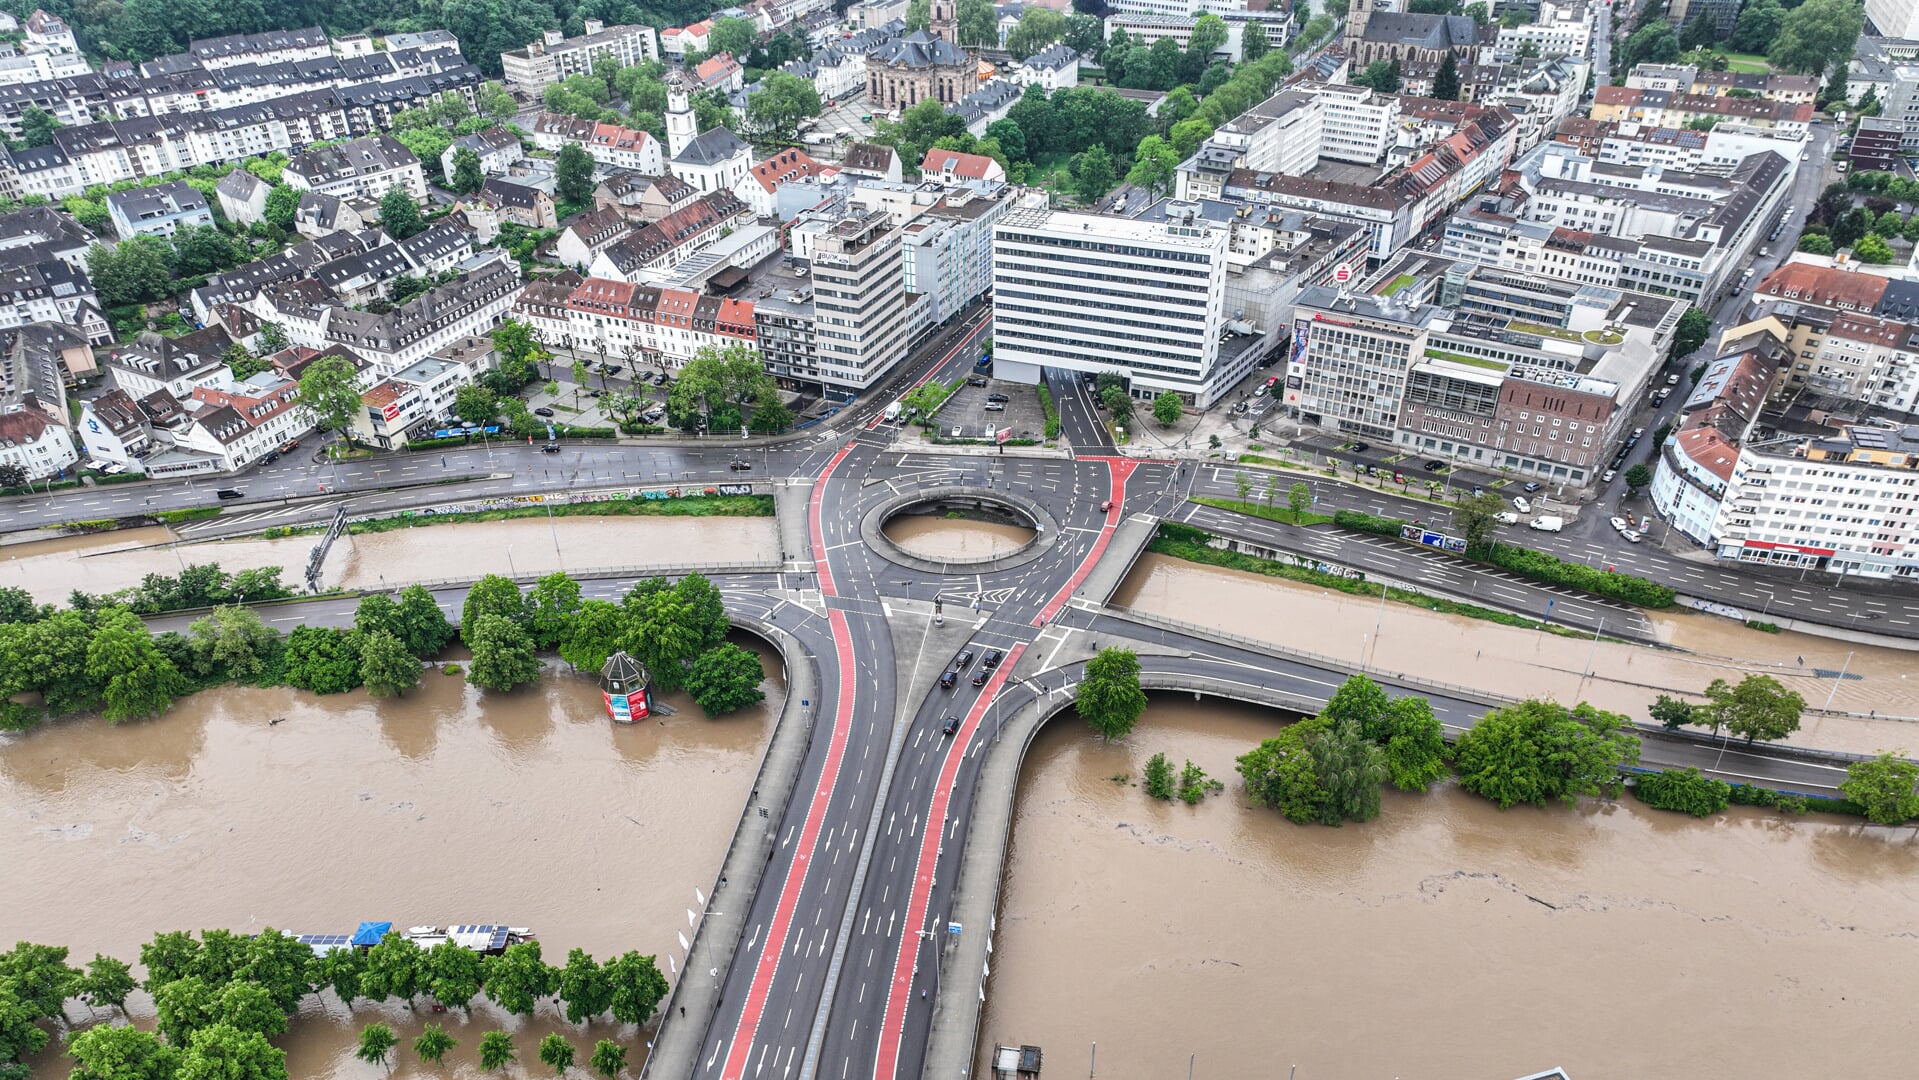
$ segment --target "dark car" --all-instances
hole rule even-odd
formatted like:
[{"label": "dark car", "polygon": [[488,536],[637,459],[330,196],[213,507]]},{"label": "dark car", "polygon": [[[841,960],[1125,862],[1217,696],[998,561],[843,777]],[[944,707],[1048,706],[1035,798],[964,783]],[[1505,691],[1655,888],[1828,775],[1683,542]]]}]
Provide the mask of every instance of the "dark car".
[{"label": "dark car", "polygon": [[1002,393],[995,393],[987,395],[987,402],[1004,403],[1010,402],[1010,397]]},{"label": "dark car", "polygon": [[222,500],[230,500],[242,498],[244,494],[242,490],[230,488],[225,488],[216,490],[216,496]]},{"label": "dark car", "polygon": [[1445,467],[1445,463],[1438,460],[1428,460],[1422,464],[1422,469],[1429,472],[1435,472]]},{"label": "dark car", "polygon": [[650,381],[653,386],[657,387],[665,385],[668,376],[663,372],[658,372],[653,375]]},{"label": "dark car", "polygon": [[749,462],[743,459],[734,459],[729,464],[729,469],[733,471],[745,471],[750,470],[751,466]]},{"label": "dark car", "polygon": [[961,725],[962,721],[960,717],[956,716],[946,716],[943,728],[943,733],[948,736],[955,734]]},{"label": "dark car", "polygon": [[280,456],[280,452],[276,449],[268,452],[263,459],[263,463],[270,464],[278,460]]},{"label": "dark car", "polygon": [[1528,482],[1523,487],[1523,491],[1530,494],[1541,489],[1542,485],[1538,482]]},{"label": "dark car", "polygon": [[542,447],[542,453],[555,454],[560,453],[562,448],[557,442],[547,442]]},{"label": "dark car", "polygon": [[971,684],[976,687],[980,687],[984,685],[991,673],[990,669],[986,668],[982,666],[971,679]]},{"label": "dark car", "polygon": [[985,654],[982,660],[982,666],[987,669],[994,669],[999,665],[1003,657],[1002,651],[998,649],[989,649]]},{"label": "dark car", "polygon": [[554,411],[550,408],[546,407],[540,407],[532,410],[534,414],[543,417],[550,418],[555,415]]},{"label": "dark car", "polygon": [[623,370],[623,366],[608,364],[604,366],[604,373],[609,376],[613,376],[617,375]]},{"label": "dark car", "polygon": [[1351,452],[1356,453],[1365,453],[1371,449],[1370,445],[1364,442],[1354,442],[1351,447]]},{"label": "dark car", "polygon": [[939,681],[939,685],[943,688],[949,689],[955,686],[960,674],[959,668],[951,668],[942,674]]},{"label": "dark car", "polygon": [[975,656],[974,652],[970,649],[963,649],[955,658],[954,663],[954,667],[959,670],[963,670],[970,666]]},{"label": "dark car", "polygon": [[984,387],[989,385],[989,381],[986,377],[979,375],[967,376],[966,384],[975,387]]}]

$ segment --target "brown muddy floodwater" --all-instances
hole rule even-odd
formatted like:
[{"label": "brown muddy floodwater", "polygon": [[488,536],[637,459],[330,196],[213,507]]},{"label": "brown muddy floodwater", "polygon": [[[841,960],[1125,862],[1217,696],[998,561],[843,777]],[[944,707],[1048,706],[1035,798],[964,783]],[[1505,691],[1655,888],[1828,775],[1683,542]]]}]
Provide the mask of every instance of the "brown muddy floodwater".
[{"label": "brown muddy floodwater", "polygon": [[[1502,811],[1453,787],[1414,797],[1389,791],[1379,820],[1336,828],[1298,826],[1244,803],[1233,760],[1280,726],[1278,713],[1156,695],[1138,728],[1124,742],[1103,746],[1068,712],[1038,735],[1022,775],[982,1026],[981,1055],[995,1042],[1043,1046],[1047,1076],[1080,1077],[1096,1041],[1100,1080],[1184,1077],[1191,1054],[1195,1079],[1284,1078],[1296,1063],[1298,1080],[1507,1080],[1560,1064],[1577,1080],[1666,1077],[1913,1076],[1919,1065],[1909,973],[1919,962],[1919,843],[1910,829],[1867,828],[1832,818],[1781,819],[1738,807],[1702,822],[1626,800]],[[1195,762],[1227,787],[1197,807],[1155,802],[1114,774],[1137,778],[1151,753]]]},{"label": "brown muddy floodwater", "polygon": [[[777,527],[773,517],[576,517],[435,525],[353,536],[334,545],[322,581],[326,587],[358,588],[497,573],[527,577],[553,571],[763,561],[777,554]],[[0,549],[0,585],[24,586],[41,602],[63,603],[74,588],[102,594],[136,585],[147,573],[177,574],[184,564],[216,562],[229,572],[264,566],[283,567],[283,582],[298,582],[315,542],[315,536],[214,541],[168,546],[169,531],[157,527],[15,545]]]},{"label": "brown muddy floodwater", "polygon": [[[1832,708],[1879,715],[1878,719],[1806,715],[1792,743],[1865,753],[1902,748],[1919,752],[1919,653],[1864,646],[1803,634],[1767,634],[1703,613],[1672,612],[1655,614],[1674,650],[1573,638],[1394,604],[1369,599],[1251,573],[1206,566],[1148,553],[1115,595],[1114,603],[1325,656],[1356,670],[1363,656],[1374,669],[1508,694],[1587,702],[1643,720],[1658,694],[1668,693],[1700,700],[1703,689],[1717,677],[1736,682],[1748,671],[1773,675],[1815,707],[1823,706],[1837,682]],[[1849,678],[1834,678],[1843,667]]]},{"label": "brown muddy floodwater", "polygon": [[[757,639],[737,638],[761,654],[770,679],[762,705],[711,721],[682,694],[664,698],[678,713],[656,722],[617,727],[606,717],[595,683],[553,660],[538,686],[507,695],[485,693],[432,669],[404,700],[374,700],[360,691],[322,697],[291,690],[216,689],[184,699],[160,720],[115,728],[95,719],[59,724],[0,740],[0,901],[9,938],[68,945],[77,959],[103,952],[131,961],[157,930],[223,927],[238,931],[349,932],[360,920],[392,920],[396,926],[497,921],[534,928],[551,964],[578,946],[602,960],[630,949],[657,955],[666,971],[698,889],[709,892],[785,695],[780,657]],[[386,1018],[408,1044],[424,1022],[396,1003],[347,1011],[330,996],[308,1001],[283,1045],[293,1077],[371,1078],[384,1073],[351,1057],[360,1025]],[[636,1066],[645,1052],[645,1038],[607,1021],[579,1030],[548,1008],[534,1018],[433,1016],[461,1040],[459,1072],[475,1076],[478,1034],[497,1026],[520,1032],[520,1056],[539,1069],[533,1046],[548,1030],[563,1030],[585,1057],[599,1037],[622,1040]],[[72,1066],[55,1045],[36,1060],[35,1076],[64,1077]],[[151,1024],[151,1003],[140,995],[133,1010],[139,1023]]]},{"label": "brown muddy floodwater", "polygon": [[884,534],[908,553],[931,559],[986,559],[1011,554],[1033,540],[1037,533],[1031,528],[1014,524],[963,518],[950,518],[927,514],[905,514],[888,521],[883,528]]}]

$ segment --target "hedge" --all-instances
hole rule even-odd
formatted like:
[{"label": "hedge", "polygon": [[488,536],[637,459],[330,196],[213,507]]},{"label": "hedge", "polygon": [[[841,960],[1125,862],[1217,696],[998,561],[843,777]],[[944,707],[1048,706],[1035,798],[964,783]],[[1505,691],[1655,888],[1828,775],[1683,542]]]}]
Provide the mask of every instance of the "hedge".
[{"label": "hedge", "polygon": [[129,471],[123,473],[108,475],[104,474],[96,475],[93,479],[93,483],[97,486],[101,486],[144,481],[150,478],[143,472]]},{"label": "hedge", "polygon": [[1681,812],[1697,817],[1705,817],[1723,810],[1731,800],[1730,785],[1724,781],[1700,774],[1696,768],[1689,767],[1682,770],[1647,773],[1636,777],[1632,786],[1633,793],[1643,802],[1657,809]]},{"label": "hedge", "polygon": [[1676,590],[1635,576],[1600,570],[1583,564],[1568,562],[1543,552],[1511,545],[1498,545],[1490,549],[1474,551],[1473,555],[1481,560],[1543,582],[1566,585],[1599,595],[1654,609],[1672,608],[1676,601]]},{"label": "hedge", "polygon": [[1358,511],[1341,509],[1335,512],[1333,520],[1336,525],[1356,530],[1394,538],[1399,538],[1401,527],[1409,523],[1401,519],[1377,516]]},{"label": "hedge", "polygon": [[1060,422],[1058,412],[1053,398],[1048,387],[1043,382],[1037,386],[1038,399],[1042,407],[1045,418],[1045,438],[1054,439],[1058,437],[1060,432]]},{"label": "hedge", "polygon": [[441,438],[433,438],[409,440],[404,449],[408,451],[425,451],[444,448],[461,447],[469,444],[471,440],[468,436],[460,435]]},{"label": "hedge", "polygon": [[626,421],[619,424],[619,431],[624,434],[637,436],[642,435],[653,435],[665,433],[667,429],[661,425],[648,424],[637,421]]},{"label": "hedge", "polygon": [[613,438],[618,434],[614,427],[593,426],[579,426],[563,424],[556,424],[553,429],[557,437],[576,438]]}]

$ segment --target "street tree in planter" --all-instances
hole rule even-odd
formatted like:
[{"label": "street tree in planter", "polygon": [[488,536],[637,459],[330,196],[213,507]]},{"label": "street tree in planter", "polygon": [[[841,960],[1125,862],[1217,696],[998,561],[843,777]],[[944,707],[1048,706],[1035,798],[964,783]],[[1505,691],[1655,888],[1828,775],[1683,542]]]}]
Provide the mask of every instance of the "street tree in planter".
[{"label": "street tree in planter", "polygon": [[1075,702],[1076,709],[1092,729],[1107,741],[1124,736],[1130,732],[1148,703],[1140,684],[1140,666],[1134,650],[1108,646],[1087,662],[1085,676],[1077,688]]}]

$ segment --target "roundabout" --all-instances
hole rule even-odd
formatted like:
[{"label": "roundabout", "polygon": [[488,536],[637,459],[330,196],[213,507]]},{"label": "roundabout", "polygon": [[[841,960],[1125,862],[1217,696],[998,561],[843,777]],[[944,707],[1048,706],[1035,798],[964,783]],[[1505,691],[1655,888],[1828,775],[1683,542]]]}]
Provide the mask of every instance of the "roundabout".
[{"label": "roundabout", "polygon": [[[912,492],[886,500],[866,513],[860,521],[861,540],[877,555],[900,566],[936,575],[997,572],[1021,567],[1044,556],[1058,541],[1061,529],[1058,519],[1034,500],[1006,491],[967,485],[949,485]],[[977,556],[961,555],[932,556],[913,552],[889,535],[887,526],[917,516],[937,516],[1011,525],[1032,530],[1032,536],[1010,551],[997,551]]]}]

